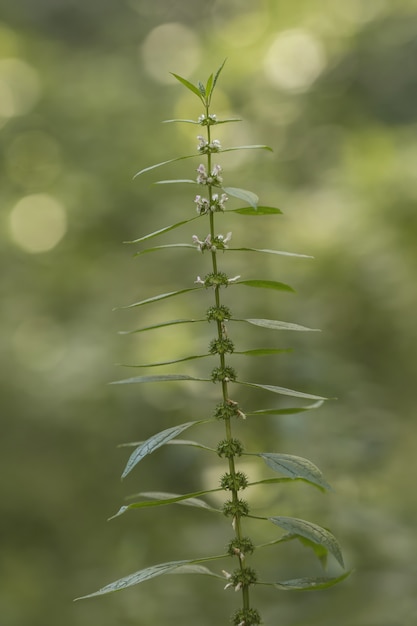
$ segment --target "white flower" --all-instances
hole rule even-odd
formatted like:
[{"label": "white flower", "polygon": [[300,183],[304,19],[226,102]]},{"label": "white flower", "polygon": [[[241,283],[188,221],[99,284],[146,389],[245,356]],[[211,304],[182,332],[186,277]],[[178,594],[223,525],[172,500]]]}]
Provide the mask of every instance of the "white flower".
[{"label": "white flower", "polygon": [[197,276],[197,279],[193,282],[196,284],[200,284],[204,285],[204,281],[202,280],[200,276]]},{"label": "white flower", "polygon": [[237,281],[237,280],[242,276],[238,275],[232,278],[228,279],[228,283],[232,283]]}]

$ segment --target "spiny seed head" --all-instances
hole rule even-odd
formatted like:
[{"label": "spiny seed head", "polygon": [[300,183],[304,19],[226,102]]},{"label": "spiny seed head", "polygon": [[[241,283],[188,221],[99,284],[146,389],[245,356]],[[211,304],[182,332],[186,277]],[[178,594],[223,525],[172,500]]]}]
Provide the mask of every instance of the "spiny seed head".
[{"label": "spiny seed head", "polygon": [[232,490],[238,491],[247,487],[248,483],[248,478],[243,472],[237,471],[234,475],[227,473],[222,476],[220,481],[221,487],[225,490],[233,491]]},{"label": "spiny seed head", "polygon": [[222,322],[231,319],[232,314],[230,309],[224,305],[217,306],[213,306],[208,309],[206,313],[207,319],[209,321],[218,321]]},{"label": "spiny seed head", "polygon": [[218,404],[215,409],[214,414],[215,419],[225,419],[225,420],[233,418],[237,418],[241,417],[242,413],[239,409],[238,403],[233,401],[229,399],[229,400]]},{"label": "spiny seed head", "polygon": [[230,517],[237,518],[247,516],[249,513],[249,507],[248,503],[244,500],[238,499],[236,502],[229,500],[225,502],[222,509],[225,516]]},{"label": "spiny seed head", "polygon": [[217,452],[218,456],[222,457],[231,458],[237,456],[241,456],[244,449],[242,443],[238,439],[232,438],[223,440],[218,444],[217,448]]},{"label": "spiny seed head", "polygon": [[234,350],[234,344],[230,339],[226,338],[222,338],[220,339],[214,339],[210,342],[209,349],[210,354],[219,354],[232,353]]},{"label": "spiny seed head", "polygon": [[211,378],[213,382],[223,382],[221,381],[229,382],[233,382],[236,380],[237,374],[233,367],[225,366],[227,367],[217,367],[213,369],[211,374]]},{"label": "spiny seed head", "polygon": [[238,555],[241,559],[243,557],[240,555],[252,554],[255,548],[253,543],[250,538],[244,537],[241,539],[235,538],[231,540],[228,546],[228,553],[230,556],[234,556]]}]

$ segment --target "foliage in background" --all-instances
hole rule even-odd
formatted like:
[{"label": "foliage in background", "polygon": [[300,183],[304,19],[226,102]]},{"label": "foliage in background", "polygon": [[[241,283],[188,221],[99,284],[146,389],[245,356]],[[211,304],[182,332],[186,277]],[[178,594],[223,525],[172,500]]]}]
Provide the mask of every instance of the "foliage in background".
[{"label": "foliage in background", "polygon": [[[169,190],[161,186],[151,195],[146,185],[129,184],[132,164],[163,161],[169,143],[185,154],[191,138],[184,128],[157,126],[172,101],[177,111],[192,110],[191,100],[160,78],[184,63],[173,56],[188,43],[189,77],[209,71],[206,62],[228,57],[229,83],[216,93],[220,114],[231,117],[238,113],[251,124],[229,125],[234,134],[220,137],[227,144],[247,144],[262,136],[274,147],[274,160],[261,153],[254,163],[249,152],[223,156],[231,184],[256,188],[259,178],[271,184],[262,188],[265,203],[278,201],[286,210],[281,219],[286,248],[305,251],[317,260],[307,263],[282,259],[282,276],[303,295],[297,323],[322,328],[322,334],[291,335],[294,348],[279,373],[284,385],[339,397],[339,403],[326,404],[312,419],[303,414],[264,424],[251,445],[258,450],[267,449],[272,438],[281,449],[317,460],[336,490],[330,499],[312,497],[300,483],[279,503],[300,518],[306,509],[338,530],[347,561],[355,562],[356,576],[326,592],[326,603],[319,594],[281,595],[281,609],[289,622],[325,626],[373,626],[415,623],[415,476],[416,289],[416,140],[417,83],[414,65],[417,22],[414,0],[353,2],[315,0],[297,3],[239,0],[159,2],[105,0],[99,4],[70,0],[0,2],[1,279],[2,468],[2,546],[0,603],[5,626],[53,626],[59,614],[61,626],[136,624],[139,604],[144,626],[159,618],[207,625],[224,618],[225,606],[217,613],[217,580],[173,577],[149,598],[132,590],[87,603],[71,603],[81,591],[137,568],[137,563],[179,558],[163,519],[142,511],[138,538],[138,516],[126,515],[101,528],[120,502],[119,470],[125,454],[113,442],[135,439],[140,418],[145,438],[169,426],[164,415],[169,405],[178,424],[184,407],[194,400],[197,420],[203,417],[196,386],[168,385],[158,396],[145,385],[139,401],[135,389],[106,386],[116,375],[111,362],[137,362],[139,349],[157,359],[162,349],[174,354],[194,335],[179,326],[175,338],[165,333],[121,342],[115,331],[137,325],[135,310],[112,313],[113,306],[134,291],[140,301],[166,270],[162,255],[143,271],[118,244],[134,232],[145,232],[180,219],[187,195],[172,209]],[[195,450],[187,451],[172,468],[173,446],[167,446],[147,460],[147,489],[173,491],[180,482],[190,492],[212,482]],[[228,542],[210,516],[202,518],[198,536],[188,523],[191,510],[177,506],[171,513],[179,543],[196,555],[204,531],[209,551]],[[248,241],[237,223],[232,234],[244,246],[283,248],[282,232],[261,225]],[[246,380],[267,379],[267,361],[257,359],[255,371],[247,358],[238,368]],[[27,248],[55,232],[62,236],[50,250],[34,252]],[[276,51],[291,64],[291,75],[270,73]],[[187,297],[167,300],[167,316],[181,318]],[[193,279],[194,271],[179,259],[172,259],[172,274]],[[266,621],[276,612],[275,600],[258,591]],[[253,315],[274,318],[276,298],[267,299]],[[281,547],[301,569],[310,566],[289,544]],[[192,599],[172,616],[170,598],[183,594]],[[276,264],[262,257],[262,274],[273,280]],[[20,210],[24,222],[11,227],[15,206],[29,196]],[[280,302],[282,320],[294,315],[293,302]],[[245,407],[256,402],[255,390],[241,390]],[[259,492],[253,505],[271,506],[267,493]],[[173,23],[182,45],[167,46]],[[313,53],[291,58],[294,42]],[[243,314],[242,286],[232,307]],[[154,322],[150,308],[142,311],[149,325]],[[263,338],[254,326],[253,347]],[[126,477],[126,496],[135,489]],[[231,257],[231,274],[241,272]],[[56,202],[45,209],[45,195]],[[236,327],[236,342],[242,342],[240,327]],[[160,292],[173,287],[168,278]],[[301,490],[304,510],[297,508]],[[40,195],[42,210],[32,197]]]}]

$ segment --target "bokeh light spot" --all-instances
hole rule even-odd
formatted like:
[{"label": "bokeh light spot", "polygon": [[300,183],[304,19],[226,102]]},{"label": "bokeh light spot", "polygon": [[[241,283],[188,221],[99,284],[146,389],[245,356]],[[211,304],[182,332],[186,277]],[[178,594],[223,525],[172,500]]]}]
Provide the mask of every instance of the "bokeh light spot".
[{"label": "bokeh light spot", "polygon": [[188,78],[198,65],[200,58],[200,45],[197,37],[192,30],[181,24],[173,22],[164,24],[157,27],[150,32],[141,47],[141,51],[144,65],[146,72],[157,81],[164,84],[171,84],[176,82],[169,72],[176,72],[178,68],[181,68],[181,75]]},{"label": "bokeh light spot", "polygon": [[28,63],[16,58],[8,58],[0,60],[0,117],[9,118],[27,114],[37,102],[40,97],[41,89],[39,78],[37,73]]},{"label": "bokeh light spot", "polygon": [[65,234],[67,227],[66,211],[62,204],[52,196],[45,194],[34,194],[23,197],[13,208],[9,217],[9,225],[11,238],[20,248],[29,253],[39,253],[48,251],[54,248]]},{"label": "bokeh light spot", "polygon": [[264,70],[267,78],[274,85],[283,90],[291,92],[299,92],[308,90],[324,69],[326,65],[326,61],[324,49],[320,41],[310,32],[300,29],[286,30],[276,36],[264,59]]}]

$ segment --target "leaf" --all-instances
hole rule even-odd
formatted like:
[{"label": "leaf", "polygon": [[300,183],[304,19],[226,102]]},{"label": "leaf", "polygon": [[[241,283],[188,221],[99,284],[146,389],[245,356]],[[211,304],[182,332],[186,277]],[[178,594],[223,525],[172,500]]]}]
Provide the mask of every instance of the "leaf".
[{"label": "leaf", "polygon": [[185,224],[195,220],[199,218],[199,215],[194,217],[181,221],[158,230],[143,236],[131,241],[126,241],[123,243],[130,244],[135,244],[160,235],[175,229]]},{"label": "leaf", "polygon": [[132,574],[122,578],[107,585],[96,592],[76,598],[76,601],[110,593],[124,589],[161,575],[171,572],[180,566],[187,565],[194,562],[190,560],[179,560],[166,563],[159,564],[138,571]]},{"label": "leaf", "polygon": [[167,505],[175,503],[218,512],[219,510],[212,507],[204,501],[198,498],[198,496],[208,493],[221,491],[223,489],[218,489],[203,491],[182,495],[162,492],[143,492],[139,493],[134,497],[145,497],[150,499],[144,501],[132,503],[128,505],[122,506],[116,514],[108,519],[111,520],[122,515],[129,510],[133,509],[144,508]]},{"label": "leaf", "polygon": [[309,399],[318,400],[326,400],[327,398],[298,391],[277,386],[269,385],[265,385],[247,382],[239,381],[235,381],[239,384],[255,388],[262,389],[273,392],[278,394]]},{"label": "leaf", "polygon": [[249,252],[247,251],[262,253],[266,253],[292,257],[307,258],[312,259],[315,257],[308,255],[288,252],[275,250],[265,249],[245,248],[247,247],[237,248],[231,248],[229,247],[224,249],[228,252],[239,251]]},{"label": "leaf", "polygon": [[234,212],[243,215],[256,216],[269,215],[273,215],[282,214],[281,210],[273,207],[259,206],[252,207],[245,207],[237,209],[230,209],[225,212]]},{"label": "leaf", "polygon": [[241,150],[250,149],[262,149],[267,150],[273,152],[273,149],[269,146],[267,145],[256,144],[252,145],[245,145],[232,147],[220,150],[219,152],[225,152]]},{"label": "leaf", "polygon": [[189,155],[177,157],[149,166],[137,172],[133,177],[133,179],[134,179],[146,172],[153,170],[165,165],[175,162],[192,158],[200,155],[196,154],[191,154],[193,155]]},{"label": "leaf", "polygon": [[204,85],[199,80],[198,84],[198,88],[201,95],[205,98],[206,94],[206,90]]},{"label": "leaf", "polygon": [[152,436],[136,448],[130,456],[122,475],[122,478],[126,477],[139,462],[146,456],[154,452],[155,450],[164,445],[190,427],[203,422],[202,420],[184,423],[164,430]]},{"label": "leaf", "polygon": [[233,321],[242,321],[250,323],[250,324],[274,330],[306,331],[312,331],[316,332],[320,330],[311,328],[310,328],[296,324],[282,321],[265,319],[260,319],[249,318],[245,319],[236,319]]},{"label": "leaf", "polygon": [[208,99],[209,98],[210,98],[213,87],[214,79],[213,81],[214,77],[213,74],[211,74],[208,79],[205,87],[205,91]]},{"label": "leaf", "polygon": [[324,478],[322,472],[310,461],[302,457],[292,455],[275,453],[258,453],[255,455],[262,458],[268,467],[277,472],[294,479],[300,478],[308,482],[327,490],[331,490],[330,486]]},{"label": "leaf", "polygon": [[292,350],[291,348],[287,349],[279,349],[265,348],[260,349],[255,349],[243,351],[234,351],[233,354],[237,354],[249,356],[265,356],[270,355],[287,352],[291,352]]},{"label": "leaf", "polygon": [[195,120],[185,119],[166,119],[168,120],[163,120],[162,123],[171,123],[178,122],[189,123],[197,125],[199,125],[199,122]]},{"label": "leaf", "polygon": [[155,184],[170,184],[185,183],[189,184],[189,183],[193,184],[197,184],[196,180],[188,179],[175,179],[171,180],[163,180],[155,182]]},{"label": "leaf", "polygon": [[160,250],[174,248],[190,248],[194,250],[197,250],[196,246],[192,244],[184,243],[180,243],[176,244],[168,244],[145,249],[140,251],[136,252],[134,256],[136,257],[148,253]]},{"label": "leaf", "polygon": [[174,364],[187,361],[204,358],[213,355],[207,354],[200,355],[194,355],[177,359],[166,361],[153,363],[134,365],[127,365],[123,364],[124,367],[140,368],[155,367]]},{"label": "leaf", "polygon": [[252,207],[256,210],[257,205],[259,200],[258,196],[252,192],[244,189],[232,187],[225,187],[223,189],[226,194],[240,199],[248,203]]},{"label": "leaf", "polygon": [[188,288],[172,292],[162,294],[149,298],[143,300],[129,305],[123,306],[117,308],[124,309],[128,309],[141,306],[158,301],[179,295],[201,289],[203,287],[195,287],[191,288]]},{"label": "leaf", "polygon": [[213,91],[221,72],[222,72],[223,69],[227,59],[226,57],[223,62],[219,68],[216,72],[215,77],[214,75],[212,90]]},{"label": "leaf", "polygon": [[206,382],[211,382],[211,379],[207,379],[197,378],[191,376],[178,374],[168,374],[164,375],[142,376],[121,380],[113,381],[108,384],[134,384],[139,383],[158,382],[177,381],[184,380]]},{"label": "leaf", "polygon": [[317,525],[305,520],[289,517],[270,517],[269,520],[276,525],[293,534],[300,535],[308,539],[317,544],[324,546],[336,559],[341,566],[344,567],[344,562],[340,547],[335,537],[327,530]]},{"label": "leaf", "polygon": [[333,586],[346,579],[351,574],[350,570],[337,577],[322,577],[310,578],[308,577],[295,579],[274,583],[273,586],[280,590],[287,591],[312,591],[326,589]]},{"label": "leaf", "polygon": [[201,565],[191,564],[187,564],[189,565],[184,565],[180,566],[171,572],[167,573],[174,574],[195,574],[208,575],[224,580],[224,577],[220,575],[213,572],[206,567]]},{"label": "leaf", "polygon": [[294,407],[280,408],[264,409],[256,410],[252,412],[246,412],[246,415],[279,415],[294,414],[315,409],[319,408],[323,405],[324,401],[318,401],[310,405],[303,407]]},{"label": "leaf", "polygon": [[122,335],[138,333],[160,328],[166,327],[174,325],[199,322],[203,322],[208,321],[203,318],[201,319],[182,319],[172,320],[165,322],[163,322],[137,329],[128,331],[119,331],[118,335],[119,334],[123,334]]},{"label": "leaf", "polygon": [[[215,449],[195,441],[189,440],[177,439],[173,439],[169,441],[168,440],[167,445],[180,445],[196,447],[213,452],[218,451]],[[132,442],[120,444],[116,447],[122,448],[123,447],[136,447],[142,444],[144,441],[135,441],[137,442]]]},{"label": "leaf", "polygon": [[235,284],[242,284],[247,286],[252,287],[285,291],[294,292],[294,289],[288,285],[277,281],[265,280],[256,279],[254,280],[240,280],[235,282]]},{"label": "leaf", "polygon": [[177,80],[193,93],[198,96],[200,100],[204,101],[201,94],[199,88],[194,85],[186,79],[174,73],[171,73]]}]

